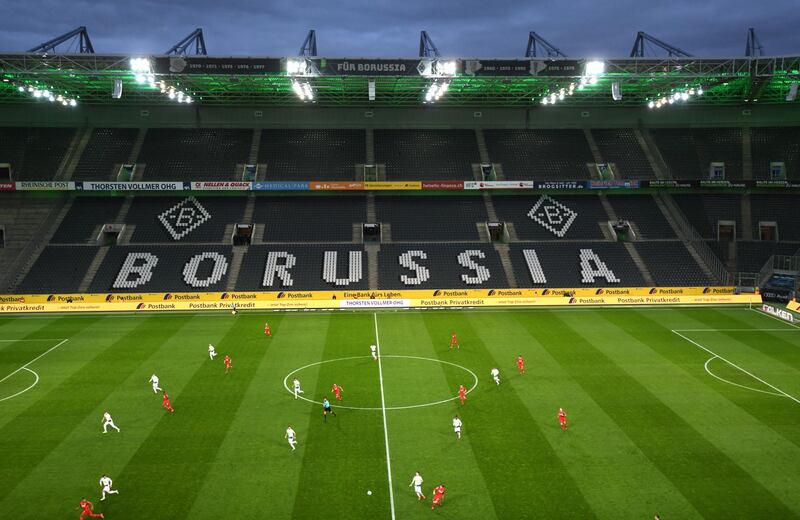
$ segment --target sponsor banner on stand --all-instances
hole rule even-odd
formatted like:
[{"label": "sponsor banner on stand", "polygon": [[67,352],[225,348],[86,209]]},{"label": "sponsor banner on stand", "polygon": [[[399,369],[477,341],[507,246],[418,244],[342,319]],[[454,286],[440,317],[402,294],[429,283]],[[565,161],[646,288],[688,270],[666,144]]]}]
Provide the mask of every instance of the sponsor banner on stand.
[{"label": "sponsor banner on stand", "polygon": [[73,191],[76,187],[76,183],[72,181],[16,181],[16,191]]},{"label": "sponsor banner on stand", "polygon": [[278,73],[282,71],[280,58],[223,57],[191,56],[171,56],[169,57],[157,57],[153,59],[153,72],[157,74],[189,74],[224,75],[261,74]]},{"label": "sponsor banner on stand", "polygon": [[185,189],[185,184],[182,182],[110,182],[90,181],[76,182],[76,189],[87,191],[181,191]]},{"label": "sponsor banner on stand", "polygon": [[16,184],[13,182],[0,182],[0,191],[14,191],[16,188]]},{"label": "sponsor banner on stand", "polygon": [[534,181],[464,181],[464,190],[477,190],[500,189],[534,189]]},{"label": "sponsor banner on stand", "polygon": [[358,58],[354,59],[342,58],[314,58],[311,59],[321,75],[341,75],[356,76],[360,75],[373,76],[394,76],[419,75],[421,59],[382,59]]},{"label": "sponsor banner on stand", "polygon": [[420,181],[373,181],[364,182],[364,189],[369,190],[422,190],[422,185]]},{"label": "sponsor banner on stand", "polygon": [[251,190],[284,190],[288,191],[309,190],[309,182],[299,181],[257,181],[251,183]]},{"label": "sponsor banner on stand", "polygon": [[410,300],[406,299],[369,299],[367,300],[339,300],[340,308],[346,309],[365,308],[406,308],[410,307]]},{"label": "sponsor banner on stand", "polygon": [[334,191],[364,190],[364,182],[331,181],[330,182],[320,181],[313,181],[309,183],[309,189],[313,190]]},{"label": "sponsor banner on stand", "polygon": [[624,188],[628,189],[635,188],[639,188],[640,184],[638,180],[628,180],[619,179],[615,180],[588,180],[590,189],[617,189]]},{"label": "sponsor banner on stand", "polygon": [[464,74],[474,76],[528,76],[533,74],[533,61],[526,59],[520,59],[516,60],[464,60]]},{"label": "sponsor banner on stand", "polygon": [[464,181],[422,181],[421,186],[422,190],[464,190]]},{"label": "sponsor banner on stand", "polygon": [[213,181],[203,181],[199,182],[191,182],[191,190],[252,190],[252,183],[248,181],[221,181],[217,182]]},{"label": "sponsor banner on stand", "polygon": [[569,190],[584,189],[588,186],[586,181],[534,181],[534,188],[542,190]]}]

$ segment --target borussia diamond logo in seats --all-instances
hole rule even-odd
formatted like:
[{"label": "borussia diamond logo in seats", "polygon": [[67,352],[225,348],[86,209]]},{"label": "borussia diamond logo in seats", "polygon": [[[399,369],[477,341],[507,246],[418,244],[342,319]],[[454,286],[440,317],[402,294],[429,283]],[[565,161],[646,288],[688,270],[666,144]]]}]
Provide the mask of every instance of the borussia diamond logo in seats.
[{"label": "borussia diamond logo in seats", "polygon": [[189,197],[160,214],[158,218],[167,231],[176,241],[180,240],[202,224],[211,218],[210,213],[193,197]]},{"label": "borussia diamond logo in seats", "polygon": [[563,238],[571,225],[577,216],[577,213],[561,203],[546,195],[542,195],[528,213],[529,217],[560,238]]}]

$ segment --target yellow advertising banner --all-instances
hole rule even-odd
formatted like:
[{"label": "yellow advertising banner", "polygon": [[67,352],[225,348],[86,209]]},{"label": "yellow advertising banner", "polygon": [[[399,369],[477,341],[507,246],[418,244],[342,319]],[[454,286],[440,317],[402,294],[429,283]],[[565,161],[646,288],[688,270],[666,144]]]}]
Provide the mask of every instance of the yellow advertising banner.
[{"label": "yellow advertising banner", "polygon": [[366,190],[422,190],[422,181],[393,181],[368,181],[363,183]]},{"label": "yellow advertising banner", "polygon": [[[275,293],[252,293],[263,297],[239,300],[230,297],[231,293],[156,293],[121,295],[57,295],[22,295],[12,298],[4,296],[0,302],[0,313],[30,313],[57,312],[61,313],[100,312],[210,311],[248,310],[361,309],[468,307],[582,306],[655,305],[690,305],[699,304],[712,305],[761,303],[761,295],[751,294],[738,295],[731,294],[660,295],[656,294],[636,295],[616,295],[596,294],[584,296],[509,294],[502,296],[495,294],[490,296],[484,291],[477,291],[483,294],[444,294],[450,291],[440,291],[435,295],[430,291],[394,291],[395,297],[361,297],[361,292],[329,292],[327,298],[297,298],[275,297]],[[192,294],[198,297],[184,299],[178,295]],[[404,294],[413,292],[426,294]]]},{"label": "yellow advertising banner", "polygon": [[790,300],[786,305],[787,309],[791,310],[791,311],[800,313],[800,303],[794,300]]}]

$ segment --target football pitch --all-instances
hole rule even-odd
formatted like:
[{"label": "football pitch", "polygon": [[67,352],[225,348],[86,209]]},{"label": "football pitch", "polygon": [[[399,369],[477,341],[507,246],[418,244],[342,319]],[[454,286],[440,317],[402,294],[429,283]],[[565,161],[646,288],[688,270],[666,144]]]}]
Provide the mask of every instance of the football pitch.
[{"label": "football pitch", "polygon": [[[79,499],[87,497],[107,519],[258,518],[403,519],[430,518],[469,519],[566,518],[640,519],[753,518],[800,518],[800,328],[747,308],[679,308],[416,311],[311,313],[37,316],[0,317],[0,516],[11,518],[77,518]],[[148,381],[156,373],[176,412],[166,413]],[[100,502],[99,477],[109,474],[120,493]],[[419,502],[409,484],[416,470],[422,474],[427,501]],[[431,489],[440,484],[447,486],[443,506],[431,512]],[[102,433],[102,415],[107,409],[122,432]],[[289,424],[298,432],[297,450],[293,452],[283,436]],[[337,415],[323,420],[321,400],[328,396]],[[457,413],[463,421],[463,437],[458,441],[451,423]],[[289,389],[297,377],[305,393],[297,400]],[[556,415],[564,407],[569,429],[561,431]],[[462,383],[470,391],[463,407],[456,396]],[[340,402],[330,392],[334,382],[344,388]],[[369,344],[379,345],[380,362],[371,359]],[[452,332],[458,335],[460,349],[448,348]],[[219,357],[209,360],[207,344],[215,344]],[[496,366],[502,382],[496,386],[489,373]],[[232,370],[226,375],[222,357],[232,358]],[[525,359],[525,374],[517,372],[518,355]],[[263,335],[268,320],[273,337]]]}]

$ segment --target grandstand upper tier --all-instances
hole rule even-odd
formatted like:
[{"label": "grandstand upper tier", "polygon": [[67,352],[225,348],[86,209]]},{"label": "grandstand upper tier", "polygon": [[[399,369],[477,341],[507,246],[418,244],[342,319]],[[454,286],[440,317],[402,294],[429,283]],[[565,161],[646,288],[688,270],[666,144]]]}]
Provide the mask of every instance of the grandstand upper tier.
[{"label": "grandstand upper tier", "polygon": [[0,126],[0,164],[10,164],[12,180],[117,181],[122,164],[134,165],[132,181],[240,181],[249,163],[255,176],[246,180],[276,181],[529,180],[557,181],[607,178],[651,180],[660,179],[709,179],[714,165],[725,170],[711,178],[772,180],[774,164],[781,163],[785,179],[800,179],[800,128],[794,127],[516,129],[367,129],[285,128],[281,129],[223,128],[52,128]]}]

